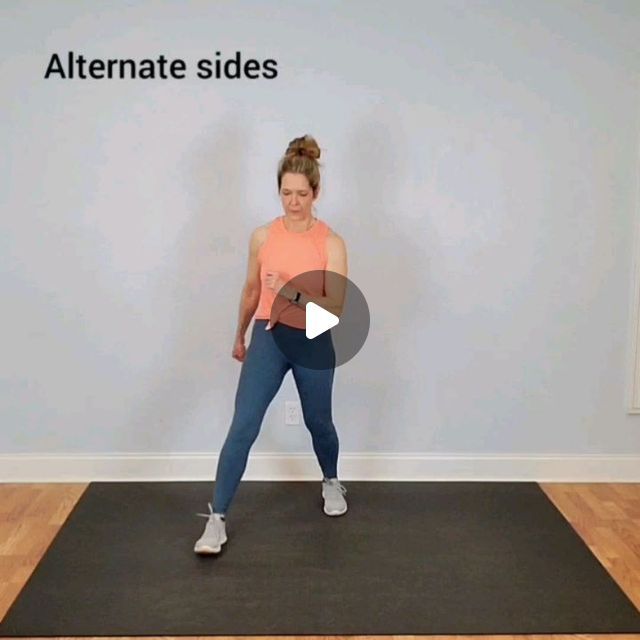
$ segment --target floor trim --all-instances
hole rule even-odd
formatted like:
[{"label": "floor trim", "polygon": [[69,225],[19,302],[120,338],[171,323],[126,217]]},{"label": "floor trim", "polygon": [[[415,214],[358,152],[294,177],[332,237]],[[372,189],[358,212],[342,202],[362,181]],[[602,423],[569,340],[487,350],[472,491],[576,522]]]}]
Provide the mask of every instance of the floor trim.
[{"label": "floor trim", "polygon": [[[427,481],[434,480],[467,481],[600,482],[640,482],[640,456],[625,455],[505,454],[461,454],[339,453],[338,476],[344,480],[383,481]],[[0,454],[0,482],[77,482],[100,481],[153,481],[164,480],[205,481],[214,479],[218,454],[188,453],[165,454],[115,453],[111,454]],[[243,480],[316,480],[321,478],[320,468],[314,454],[251,453]]]}]

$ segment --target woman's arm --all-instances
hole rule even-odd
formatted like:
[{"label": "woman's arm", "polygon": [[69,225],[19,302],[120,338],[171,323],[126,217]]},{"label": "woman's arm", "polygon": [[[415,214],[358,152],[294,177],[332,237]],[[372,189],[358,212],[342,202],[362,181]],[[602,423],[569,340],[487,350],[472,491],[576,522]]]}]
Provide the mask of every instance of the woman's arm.
[{"label": "woman's arm", "polygon": [[260,265],[258,259],[258,252],[265,238],[266,229],[263,227],[259,227],[252,233],[250,241],[247,275],[241,296],[238,317],[238,322],[236,334],[236,338],[244,338],[246,331],[259,303],[261,287],[260,276]]},{"label": "woman's arm", "polygon": [[[327,237],[327,272],[333,272],[325,274],[325,296],[310,296],[302,290],[298,305],[304,308],[308,302],[313,302],[338,317],[342,314],[346,292],[346,279],[348,270],[346,246],[343,239],[337,234],[333,233]],[[334,277],[331,273],[335,273],[345,277]],[[291,298],[295,297],[296,292],[292,292]]]}]

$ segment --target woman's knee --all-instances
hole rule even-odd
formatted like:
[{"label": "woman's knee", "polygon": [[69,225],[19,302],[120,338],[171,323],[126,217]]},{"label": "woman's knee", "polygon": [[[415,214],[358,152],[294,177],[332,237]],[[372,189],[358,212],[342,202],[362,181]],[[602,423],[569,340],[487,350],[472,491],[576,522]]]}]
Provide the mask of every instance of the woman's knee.
[{"label": "woman's knee", "polygon": [[319,418],[314,418],[309,420],[305,420],[305,423],[308,429],[312,434],[324,437],[337,438],[337,433],[335,426],[330,418],[325,419]]}]

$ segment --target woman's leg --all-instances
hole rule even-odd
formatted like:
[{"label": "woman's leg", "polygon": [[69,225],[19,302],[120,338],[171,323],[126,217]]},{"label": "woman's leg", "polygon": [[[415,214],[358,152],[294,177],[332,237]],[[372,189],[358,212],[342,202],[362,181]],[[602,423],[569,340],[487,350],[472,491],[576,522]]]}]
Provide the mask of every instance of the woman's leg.
[{"label": "woman's leg", "polygon": [[293,374],[300,397],[305,423],[312,436],[313,447],[325,478],[332,478],[337,477],[337,467],[339,448],[339,442],[338,435],[332,420],[332,387],[334,375],[334,368],[317,370],[306,368],[293,363],[292,368]]},{"label": "woman's leg", "polygon": [[265,330],[266,321],[255,321],[249,346],[241,369],[235,401],[235,409],[232,422],[218,460],[213,503],[213,512],[225,514],[234,496],[246,467],[250,449],[259,433],[265,412],[281,385],[283,379],[290,366],[274,342],[271,332]]}]

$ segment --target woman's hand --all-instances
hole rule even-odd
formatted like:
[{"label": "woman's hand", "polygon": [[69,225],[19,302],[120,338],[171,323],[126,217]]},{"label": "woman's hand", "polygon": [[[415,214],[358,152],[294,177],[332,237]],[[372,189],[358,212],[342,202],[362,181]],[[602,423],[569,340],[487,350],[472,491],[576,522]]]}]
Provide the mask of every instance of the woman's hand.
[{"label": "woman's hand", "polygon": [[265,278],[265,286],[276,293],[285,297],[289,300],[295,296],[295,293],[291,286],[286,284],[286,282],[280,277],[280,273],[276,271],[267,271]]},{"label": "woman's hand", "polygon": [[232,357],[238,361],[243,362],[245,358],[246,352],[244,341],[244,336],[237,336],[235,340],[232,352]]}]

